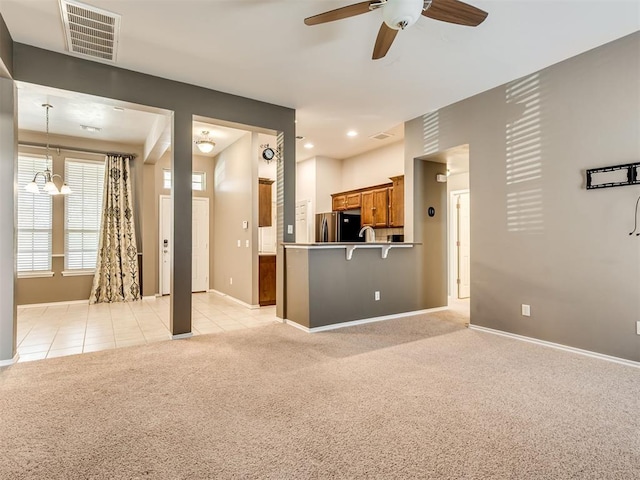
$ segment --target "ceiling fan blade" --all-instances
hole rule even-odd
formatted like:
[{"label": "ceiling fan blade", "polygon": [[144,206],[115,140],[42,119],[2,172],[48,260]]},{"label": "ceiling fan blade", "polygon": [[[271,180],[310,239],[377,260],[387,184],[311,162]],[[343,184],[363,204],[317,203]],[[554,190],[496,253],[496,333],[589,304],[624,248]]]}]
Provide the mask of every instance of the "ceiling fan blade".
[{"label": "ceiling fan blade", "polygon": [[304,19],[304,23],[310,26],[325,23],[350,17],[366,13],[370,11],[369,6],[373,3],[377,3],[374,1],[367,1],[354,4],[329,11],[313,16]]},{"label": "ceiling fan blade", "polygon": [[374,60],[382,58],[386,55],[394,40],[398,32],[398,30],[388,27],[386,23],[383,22],[379,31],[374,48],[372,58]]},{"label": "ceiling fan blade", "polygon": [[484,21],[488,13],[458,0],[433,0],[429,8],[423,11],[421,15],[437,20],[467,26],[476,26]]}]

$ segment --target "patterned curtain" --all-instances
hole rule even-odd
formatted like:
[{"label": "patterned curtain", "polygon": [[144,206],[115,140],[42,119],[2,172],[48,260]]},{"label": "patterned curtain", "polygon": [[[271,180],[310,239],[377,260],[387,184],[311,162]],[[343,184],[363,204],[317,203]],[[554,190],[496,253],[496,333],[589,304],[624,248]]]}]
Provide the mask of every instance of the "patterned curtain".
[{"label": "patterned curtain", "polygon": [[131,183],[130,179],[129,158],[115,155],[107,155],[106,161],[103,203],[103,212],[99,242],[97,265],[89,303],[117,302],[140,300],[140,290],[136,239],[133,215]]}]

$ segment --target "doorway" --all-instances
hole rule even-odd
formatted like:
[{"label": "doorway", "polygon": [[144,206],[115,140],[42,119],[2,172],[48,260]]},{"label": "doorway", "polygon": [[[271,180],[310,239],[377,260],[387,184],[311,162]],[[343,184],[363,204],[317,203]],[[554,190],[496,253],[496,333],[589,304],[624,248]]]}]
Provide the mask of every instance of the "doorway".
[{"label": "doorway", "polygon": [[[201,292],[209,290],[209,199],[205,197],[192,197],[192,292]],[[171,227],[172,211],[171,196],[161,195],[159,213],[159,245],[160,253],[159,278],[160,282],[159,289],[161,295],[170,295],[171,261],[172,246],[170,241],[171,237]]]},{"label": "doorway", "polygon": [[451,274],[452,282],[451,289],[452,297],[459,299],[468,299],[470,296],[470,195],[468,190],[451,192],[450,205],[452,206],[450,222],[451,230],[450,241],[451,263]]}]

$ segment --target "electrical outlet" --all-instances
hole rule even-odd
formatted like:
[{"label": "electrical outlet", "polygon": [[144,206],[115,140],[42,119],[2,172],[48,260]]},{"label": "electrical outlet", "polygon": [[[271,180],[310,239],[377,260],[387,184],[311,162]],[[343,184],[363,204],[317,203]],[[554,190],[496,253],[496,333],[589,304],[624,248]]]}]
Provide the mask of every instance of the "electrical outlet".
[{"label": "electrical outlet", "polygon": [[233,279],[231,276],[229,279],[229,284],[232,285],[233,283]]},{"label": "electrical outlet", "polygon": [[522,304],[522,316],[527,316],[528,318],[531,314],[530,305],[524,304]]},{"label": "electrical outlet", "polygon": [[250,244],[250,241],[247,239],[245,242],[245,246],[248,248]]},{"label": "electrical outlet", "polygon": [[379,301],[380,299],[380,291],[375,291],[374,294],[374,299],[375,301]]},{"label": "electrical outlet", "polygon": [[636,325],[636,334],[639,335],[640,335],[640,321],[638,321]]}]

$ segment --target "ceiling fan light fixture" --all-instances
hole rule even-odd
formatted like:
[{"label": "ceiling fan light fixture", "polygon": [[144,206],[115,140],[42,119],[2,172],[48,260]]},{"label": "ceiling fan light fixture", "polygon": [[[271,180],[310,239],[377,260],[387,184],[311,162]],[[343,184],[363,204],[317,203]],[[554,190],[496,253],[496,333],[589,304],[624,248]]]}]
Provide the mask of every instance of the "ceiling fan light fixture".
[{"label": "ceiling fan light fixture", "polygon": [[215,148],[215,143],[211,139],[209,135],[209,131],[203,131],[202,134],[205,137],[195,142],[195,143],[199,150],[203,153],[210,153]]},{"label": "ceiling fan light fixture", "polygon": [[424,0],[388,0],[383,9],[383,19],[387,26],[395,30],[400,30],[409,27],[415,23],[420,17],[425,4]]}]

